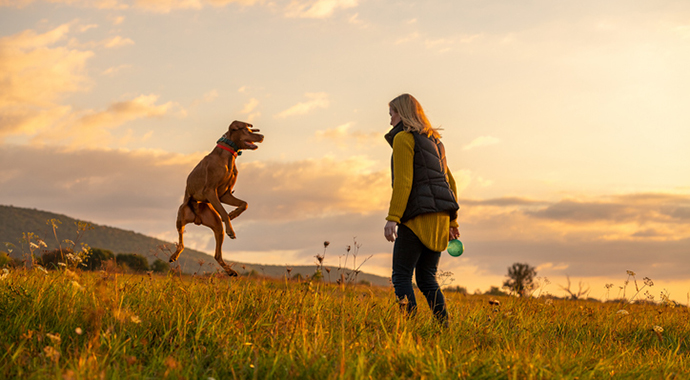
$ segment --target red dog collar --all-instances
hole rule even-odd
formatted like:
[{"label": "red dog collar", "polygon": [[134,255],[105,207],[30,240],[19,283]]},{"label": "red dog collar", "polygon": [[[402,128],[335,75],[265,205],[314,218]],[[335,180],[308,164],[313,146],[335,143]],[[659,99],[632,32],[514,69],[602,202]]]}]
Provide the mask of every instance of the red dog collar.
[{"label": "red dog collar", "polygon": [[238,155],[238,153],[233,149],[229,147],[224,146],[220,144],[217,144],[217,147],[219,147],[231,153],[236,158]]}]

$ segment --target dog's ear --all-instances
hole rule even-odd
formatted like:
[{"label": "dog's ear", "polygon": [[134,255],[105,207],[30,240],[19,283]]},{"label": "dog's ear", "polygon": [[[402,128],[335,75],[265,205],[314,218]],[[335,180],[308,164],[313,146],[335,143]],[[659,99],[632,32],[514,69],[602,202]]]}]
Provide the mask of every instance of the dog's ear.
[{"label": "dog's ear", "polygon": [[236,120],[230,124],[229,129],[231,131],[239,130],[241,129],[250,128],[250,130],[253,126],[251,124],[244,122]]}]

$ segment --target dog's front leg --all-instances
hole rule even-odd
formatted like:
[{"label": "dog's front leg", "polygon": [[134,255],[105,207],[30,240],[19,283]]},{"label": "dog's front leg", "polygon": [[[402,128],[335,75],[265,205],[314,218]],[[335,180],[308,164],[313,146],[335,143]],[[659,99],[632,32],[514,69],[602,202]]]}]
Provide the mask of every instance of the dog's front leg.
[{"label": "dog's front leg", "polygon": [[226,192],[220,199],[221,202],[236,207],[233,211],[228,214],[229,219],[232,220],[239,216],[241,214],[248,208],[248,204],[244,201],[233,196],[231,192]]}]

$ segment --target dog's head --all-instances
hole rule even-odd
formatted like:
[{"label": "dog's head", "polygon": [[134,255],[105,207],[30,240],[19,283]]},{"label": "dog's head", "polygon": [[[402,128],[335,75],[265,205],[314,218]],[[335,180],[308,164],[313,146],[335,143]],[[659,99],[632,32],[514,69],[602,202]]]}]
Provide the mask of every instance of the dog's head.
[{"label": "dog's head", "polygon": [[258,146],[254,143],[260,143],[264,140],[264,135],[257,133],[260,129],[255,129],[252,124],[239,121],[233,121],[230,125],[226,135],[228,139],[234,142],[239,149],[257,150]]}]

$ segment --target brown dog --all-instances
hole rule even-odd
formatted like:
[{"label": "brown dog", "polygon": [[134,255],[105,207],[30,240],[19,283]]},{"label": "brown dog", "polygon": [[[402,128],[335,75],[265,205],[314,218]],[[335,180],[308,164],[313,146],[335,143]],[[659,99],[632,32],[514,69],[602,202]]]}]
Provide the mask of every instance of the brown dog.
[{"label": "brown dog", "polygon": [[[237,276],[237,272],[223,261],[221,248],[224,239],[223,226],[225,222],[225,231],[232,240],[236,237],[230,221],[238,216],[247,209],[247,203],[233,196],[232,191],[236,181],[238,171],[235,165],[236,158],[242,149],[254,150],[258,148],[255,144],[263,141],[264,136],[250,124],[238,121],[233,121],[224,135],[218,142],[213,151],[203,158],[188,176],[184,199],[178,211],[176,224],[179,235],[179,240],[176,251],[170,258],[170,262],[175,262],[184,249],[183,240],[184,226],[192,222],[198,225],[202,224],[212,229],[216,240],[215,259],[229,276]],[[228,214],[220,203],[236,206],[235,210]]]}]

